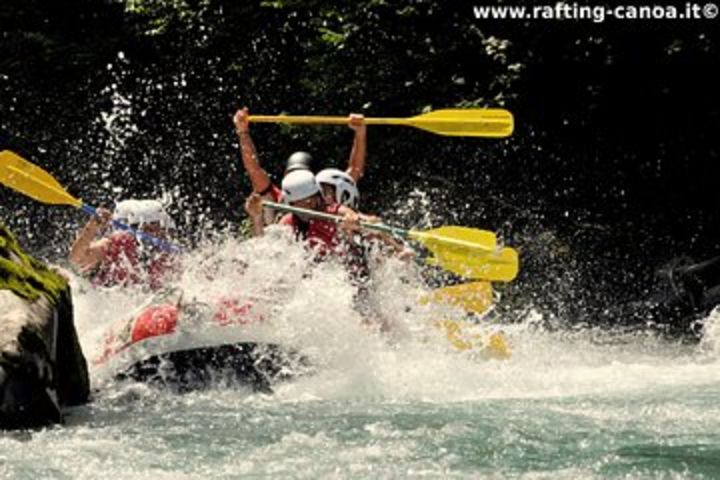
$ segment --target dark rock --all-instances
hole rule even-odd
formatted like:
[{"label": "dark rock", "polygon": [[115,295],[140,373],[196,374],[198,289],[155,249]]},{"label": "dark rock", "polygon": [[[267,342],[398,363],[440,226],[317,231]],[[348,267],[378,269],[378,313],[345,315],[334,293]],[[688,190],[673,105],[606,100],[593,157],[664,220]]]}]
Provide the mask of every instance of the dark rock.
[{"label": "dark rock", "polygon": [[13,236],[4,226],[0,225],[0,429],[35,427],[60,422],[62,418],[62,407],[84,403],[89,397],[89,381],[86,361],[82,352],[74,325],[70,287],[63,277],[35,259],[24,253]]}]

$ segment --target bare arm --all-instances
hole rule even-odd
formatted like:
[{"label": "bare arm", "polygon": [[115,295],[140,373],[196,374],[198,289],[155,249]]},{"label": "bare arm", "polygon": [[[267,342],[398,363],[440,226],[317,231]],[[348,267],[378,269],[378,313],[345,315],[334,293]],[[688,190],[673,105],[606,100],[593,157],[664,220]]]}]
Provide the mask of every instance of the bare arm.
[{"label": "bare arm", "polygon": [[351,114],[349,118],[349,127],[355,131],[355,134],[351,151],[347,172],[353,179],[356,183],[361,179],[364,174],[366,163],[367,137],[367,129],[364,120],[363,114]]},{"label": "bare arm", "polygon": [[252,222],[252,236],[257,237],[264,235],[264,225],[262,199],[258,193],[252,193],[247,199],[245,203],[245,209],[249,216]]},{"label": "bare arm", "polygon": [[245,107],[237,111],[233,118],[234,123],[240,146],[243,165],[250,178],[254,192],[258,193],[266,191],[271,186],[271,181],[269,175],[260,165],[256,149],[249,132],[249,116],[248,109]]},{"label": "bare arm", "polygon": [[78,235],[71,248],[69,258],[72,265],[82,271],[86,271],[91,269],[98,265],[103,259],[105,249],[108,242],[107,238],[95,242],[95,238],[98,232],[105,227],[110,220],[111,214],[108,210],[102,209],[98,209],[98,215],[92,217]]},{"label": "bare arm", "polygon": [[[381,219],[377,216],[356,212],[346,206],[342,206],[338,209],[338,213],[343,216],[343,222],[341,226],[346,231],[350,233],[359,232],[362,228],[359,223],[381,223]],[[386,233],[374,231],[367,231],[363,234],[366,239],[375,239],[380,241],[402,260],[415,259],[415,252],[411,249],[405,246],[405,244]]]}]

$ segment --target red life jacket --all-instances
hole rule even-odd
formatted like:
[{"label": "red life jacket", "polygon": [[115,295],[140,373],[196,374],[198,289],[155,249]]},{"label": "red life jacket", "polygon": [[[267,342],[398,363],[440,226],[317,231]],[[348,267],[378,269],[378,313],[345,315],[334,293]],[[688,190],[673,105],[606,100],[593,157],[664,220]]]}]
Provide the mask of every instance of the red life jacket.
[{"label": "red life jacket", "polygon": [[[347,270],[352,282],[356,282],[368,277],[369,269],[366,256],[363,247],[352,239],[343,239],[338,234],[338,226],[336,222],[317,219],[311,219],[305,223],[292,214],[286,214],[278,223],[291,226],[298,237],[307,241],[308,245],[319,253],[317,259],[322,259],[330,254],[338,257]],[[340,208],[340,204],[332,204],[324,207],[323,211],[330,214],[337,215]]]},{"label": "red life jacket", "polygon": [[174,257],[166,252],[152,252],[149,259],[142,259],[138,247],[138,242],[134,236],[128,232],[117,232],[108,237],[109,242],[103,251],[104,257],[92,278],[92,283],[97,286],[109,287],[114,286],[127,286],[146,282],[152,290],[157,290],[163,287],[168,274],[175,269]]},{"label": "red life jacket", "polygon": [[[296,215],[290,213],[283,216],[278,223],[292,227],[296,235],[301,239],[306,241],[310,247],[317,250],[323,256],[331,252],[340,253],[337,248],[340,243],[338,236],[338,227],[336,222],[312,218],[307,221],[300,220]],[[322,212],[336,215],[341,207],[337,204],[324,206]]]}]

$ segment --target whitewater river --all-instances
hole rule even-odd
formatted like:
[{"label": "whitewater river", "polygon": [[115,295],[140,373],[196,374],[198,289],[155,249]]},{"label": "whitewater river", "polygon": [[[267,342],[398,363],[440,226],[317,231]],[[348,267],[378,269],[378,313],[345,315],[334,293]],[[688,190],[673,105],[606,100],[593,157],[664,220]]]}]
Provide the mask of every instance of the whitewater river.
[{"label": "whitewater river", "polygon": [[[240,245],[229,241],[221,250],[194,256],[180,285],[194,298],[228,293],[238,288],[261,289],[283,277],[285,290],[274,303],[279,341],[292,343],[313,358],[316,373],[276,386],[272,396],[222,384],[209,391],[179,395],[138,385],[110,382],[93,369],[94,403],[71,411],[66,425],[26,434],[5,434],[0,437],[0,472],[4,478],[133,479],[248,478],[719,478],[720,470],[720,331],[709,317],[706,338],[698,345],[676,345],[645,335],[619,336],[590,331],[544,332],[532,314],[525,323],[504,327],[514,353],[509,360],[485,360],[472,353],[454,351],[433,327],[426,327],[437,310],[408,306],[408,298],[423,288],[407,271],[403,281],[397,281],[398,265],[385,266],[378,301],[400,323],[393,342],[365,332],[351,306],[352,291],[342,282],[340,271],[329,268],[303,279],[301,253],[286,254],[280,246],[255,243]],[[103,328],[141,302],[141,296],[115,292],[103,293],[78,287],[76,294],[77,321],[83,346],[90,360],[100,352]]]}]

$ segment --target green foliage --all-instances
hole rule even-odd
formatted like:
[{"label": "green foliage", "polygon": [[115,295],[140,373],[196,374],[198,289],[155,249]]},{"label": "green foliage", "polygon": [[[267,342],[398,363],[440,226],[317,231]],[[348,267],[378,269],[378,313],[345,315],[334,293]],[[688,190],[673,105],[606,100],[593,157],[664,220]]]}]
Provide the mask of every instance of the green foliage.
[{"label": "green foliage", "polygon": [[[436,108],[485,106],[509,108],[517,117],[516,136],[506,141],[453,140],[400,128],[370,128],[368,168],[362,187],[364,203],[380,211],[417,184],[421,189],[440,178],[448,198],[477,192],[458,204],[480,220],[504,222],[536,201],[556,205],[559,213],[610,204],[609,211],[675,208],[691,197],[688,209],[713,204],[716,190],[704,165],[712,127],[717,121],[717,72],[717,36],[710,22],[686,24],[679,31],[672,22],[620,23],[478,21],[472,15],[473,0],[148,0],[55,2],[42,0],[2,0],[0,10],[0,135],[21,139],[64,175],[70,189],[109,203],[116,198],[107,183],[138,195],[157,195],[158,185],[181,188],[187,201],[182,207],[191,231],[197,212],[209,212],[213,222],[237,222],[242,213],[236,204],[250,188],[241,166],[230,118],[236,108],[246,105],[256,114],[344,114],[361,111],[367,115],[406,117]],[[259,125],[251,127],[263,165],[276,180],[287,155],[296,149],[310,150],[322,164],[342,166],[348,158],[352,134],[348,128]],[[138,130],[117,146],[100,117],[113,109],[115,94],[127,98],[132,110],[125,122]],[[490,205],[488,198],[508,195],[515,198]],[[689,219],[683,210],[668,217]],[[500,208],[517,203],[515,211]]]},{"label": "green foliage", "polygon": [[133,16],[142,33],[150,36],[168,34],[176,27],[181,30],[191,28],[202,16],[211,4],[210,0],[200,0],[196,1],[186,0],[125,0],[126,11]]},{"label": "green foliage", "polygon": [[240,223],[236,237],[241,240],[249,239],[252,235],[252,221],[249,217],[245,217]]}]

